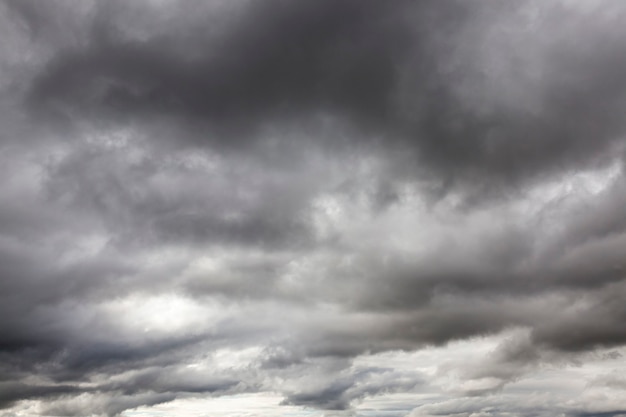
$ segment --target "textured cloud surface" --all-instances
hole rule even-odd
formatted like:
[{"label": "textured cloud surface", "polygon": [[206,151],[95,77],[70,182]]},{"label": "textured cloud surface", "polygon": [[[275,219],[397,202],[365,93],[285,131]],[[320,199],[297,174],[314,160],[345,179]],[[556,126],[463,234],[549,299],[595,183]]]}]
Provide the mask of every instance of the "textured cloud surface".
[{"label": "textured cloud surface", "polygon": [[5,0],[0,3],[0,391],[0,416],[394,416],[520,416],[609,417],[626,415],[626,173],[626,4],[619,0],[525,0],[510,2],[491,0],[241,0],[137,1]]}]

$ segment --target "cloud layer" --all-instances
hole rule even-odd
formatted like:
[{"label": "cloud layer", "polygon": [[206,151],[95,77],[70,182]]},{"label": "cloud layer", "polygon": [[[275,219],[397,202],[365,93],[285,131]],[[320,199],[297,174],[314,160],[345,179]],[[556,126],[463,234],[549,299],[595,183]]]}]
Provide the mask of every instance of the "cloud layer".
[{"label": "cloud layer", "polygon": [[626,44],[621,23],[626,11],[620,1],[474,1],[280,0],[95,2],[8,0],[1,2],[0,157],[0,410],[1,416],[184,415],[209,400],[208,415],[230,415],[221,401],[233,399],[254,414],[279,415],[283,412],[365,416],[510,415],[618,416],[626,413],[621,360],[626,342],[626,178],[625,173]]}]

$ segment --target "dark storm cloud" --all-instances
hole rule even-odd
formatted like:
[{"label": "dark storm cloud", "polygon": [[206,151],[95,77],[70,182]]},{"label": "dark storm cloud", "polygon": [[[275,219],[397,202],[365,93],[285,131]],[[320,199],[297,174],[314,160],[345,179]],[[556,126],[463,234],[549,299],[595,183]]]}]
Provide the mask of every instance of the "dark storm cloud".
[{"label": "dark storm cloud", "polygon": [[349,409],[351,402],[369,395],[375,395],[381,392],[405,391],[413,389],[420,384],[419,377],[413,374],[402,375],[390,369],[382,369],[372,368],[359,370],[347,376],[336,379],[329,384],[315,390],[308,390],[289,395],[285,400],[284,404],[300,405],[329,410],[344,410]]},{"label": "dark storm cloud", "polygon": [[[189,50],[168,34],[140,42],[123,37],[112,22],[97,19],[86,45],[64,51],[52,60],[34,83],[29,99],[35,106],[68,106],[72,110],[84,105],[97,111],[107,110],[120,117],[129,114],[171,113],[186,118],[201,119],[219,128],[235,129],[241,133],[265,120],[296,113],[337,109],[354,115],[361,121],[383,119],[389,103],[398,51],[406,45],[405,27],[395,24],[406,2],[387,5],[377,2],[344,1],[339,3],[327,1],[295,3],[280,1],[249,4],[246,11],[232,17],[232,24],[224,33],[212,34],[211,20],[187,35],[192,38],[206,40],[205,44],[196,44],[197,50]],[[114,19],[125,13],[128,7],[119,2],[98,12]],[[236,142],[238,134],[229,134],[223,142]],[[181,13],[194,14],[194,5]]]},{"label": "dark storm cloud", "polygon": [[0,383],[0,409],[6,408],[12,405],[14,402],[24,398],[42,398],[59,396],[81,392],[79,388],[69,385],[57,385],[43,386],[29,385],[18,383]]},{"label": "dark storm cloud", "polygon": [[546,343],[551,346],[568,351],[582,351],[592,349],[599,346],[619,346],[624,344],[626,340],[622,324],[626,315],[626,311],[621,301],[624,295],[624,285],[623,281],[618,284],[610,285],[599,291],[599,294],[589,294],[589,300],[581,306],[581,311],[572,312],[566,311],[556,316],[544,324],[537,327],[533,336],[540,343]]},{"label": "dark storm cloud", "polygon": [[[538,178],[543,171],[552,172],[590,164],[607,155],[613,145],[622,141],[621,108],[625,98],[621,73],[626,64],[618,32],[600,27],[601,19],[581,28],[552,25],[572,12],[555,6],[547,7],[537,23],[525,21],[518,6],[501,6],[489,13],[492,3],[479,1],[472,7],[462,3],[345,1],[269,2],[250,5],[244,12],[226,14],[232,24],[213,34],[210,21],[204,26],[191,26],[191,32],[181,39],[202,39],[208,45],[181,46],[175,35],[148,34],[141,41],[127,37],[114,23],[127,9],[120,2],[93,12],[101,16],[80,46],[64,49],[49,62],[34,81],[28,100],[37,107],[70,115],[86,111],[98,118],[108,113],[118,121],[152,116],[165,117],[195,126],[188,135],[216,145],[230,146],[254,135],[260,125],[284,123],[293,118],[303,121],[324,114],[346,119],[357,127],[357,137],[382,136],[385,148],[409,150],[410,159],[404,162],[409,171],[429,165],[447,185],[470,186],[483,195],[481,184],[516,184],[526,176]],[[499,25],[509,24],[521,32],[533,24],[555,37],[552,43],[528,31],[499,44],[474,29],[487,24],[486,35],[498,36]],[[174,13],[194,14],[193,6]],[[488,83],[513,90],[500,92]],[[520,60],[517,74],[511,67]]]},{"label": "dark storm cloud", "polygon": [[[196,396],[256,392],[281,392],[285,404],[346,411],[365,398],[428,387],[428,377],[392,369],[352,368],[354,358],[392,351],[409,351],[521,328],[523,335],[503,344],[479,366],[460,365],[462,380],[491,382],[461,389],[462,397],[497,395],[511,382],[547,363],[564,363],[600,349],[625,346],[626,192],[624,172],[625,44],[620,23],[626,11],[617,1],[605,0],[588,9],[574,2],[418,1],[353,0],[134,2],[2,1],[1,34],[0,119],[6,127],[0,135],[0,407],[13,410],[24,399],[40,400],[43,415],[117,415],[130,408]],[[550,403],[527,408],[517,402],[470,399],[416,408],[418,415],[525,410],[537,416],[559,408]],[[201,362],[212,370],[191,371]]]},{"label": "dark storm cloud", "polygon": [[[211,242],[259,245],[273,245],[298,244],[298,233],[306,242],[306,230],[296,217],[310,190],[303,188],[306,184],[287,181],[284,177],[271,174],[247,160],[216,161],[219,170],[198,166],[175,155],[154,152],[149,149],[86,149],[78,149],[57,163],[49,164],[47,190],[50,199],[84,212],[98,212],[110,230],[119,229],[119,233],[143,231],[142,236],[151,236],[158,242],[180,241],[200,244]],[[139,157],[129,157],[128,151],[141,152]],[[310,181],[310,186],[315,187],[315,181]],[[302,172],[301,178],[310,173]]]},{"label": "dark storm cloud", "polygon": [[[114,262],[87,262],[70,268],[61,268],[51,259],[46,259],[47,253],[32,253],[21,259],[17,254],[3,250],[2,257],[7,259],[3,264],[2,291],[0,311],[5,319],[0,322],[2,337],[2,351],[24,353],[25,361],[17,359],[23,365],[32,366],[31,360],[41,355],[48,359],[56,351],[62,348],[67,343],[68,331],[67,325],[72,326],[74,320],[69,317],[58,316],[58,305],[64,302],[71,303],[72,298],[84,299],[95,296],[101,290],[100,296],[110,292],[109,284],[114,286],[113,277],[127,270],[123,265],[118,265]],[[94,282],[89,283],[85,281],[85,275],[94,278]],[[6,364],[11,364],[12,360],[7,360]],[[54,321],[53,317],[62,321]]]}]

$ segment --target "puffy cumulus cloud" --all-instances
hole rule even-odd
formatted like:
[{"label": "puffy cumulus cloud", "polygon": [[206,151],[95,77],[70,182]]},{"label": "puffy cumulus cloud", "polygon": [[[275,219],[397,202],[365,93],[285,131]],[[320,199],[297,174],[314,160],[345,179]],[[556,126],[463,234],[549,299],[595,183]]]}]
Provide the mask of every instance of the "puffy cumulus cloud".
[{"label": "puffy cumulus cloud", "polygon": [[0,384],[1,416],[205,415],[270,415],[361,416],[508,415],[617,416],[625,413],[622,354],[626,343],[626,230],[625,51],[623,22],[626,6],[617,1],[475,1],[279,0],[94,2],[7,0],[0,2]]}]

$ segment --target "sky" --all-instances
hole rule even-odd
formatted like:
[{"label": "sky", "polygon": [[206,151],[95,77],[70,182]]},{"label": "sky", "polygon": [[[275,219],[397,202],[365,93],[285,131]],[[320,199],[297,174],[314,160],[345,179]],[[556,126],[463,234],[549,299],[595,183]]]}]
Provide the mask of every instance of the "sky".
[{"label": "sky", "polygon": [[152,417],[625,417],[626,407],[626,3],[621,0],[48,0],[0,0],[0,417]]}]

